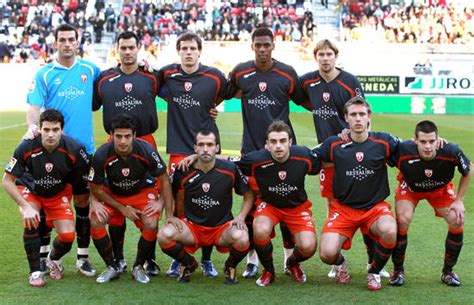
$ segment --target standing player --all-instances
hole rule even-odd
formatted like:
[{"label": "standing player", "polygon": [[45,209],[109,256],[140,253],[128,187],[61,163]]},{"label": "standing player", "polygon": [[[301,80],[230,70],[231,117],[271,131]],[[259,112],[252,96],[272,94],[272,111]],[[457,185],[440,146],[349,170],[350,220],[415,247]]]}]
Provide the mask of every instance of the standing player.
[{"label": "standing player", "polygon": [[[398,226],[397,245],[393,251],[392,260],[394,264],[394,269],[389,284],[396,286],[401,286],[405,283],[404,270],[404,262],[407,245],[407,232],[413,217],[417,205],[420,200],[426,199],[435,210],[436,215],[443,218],[449,226],[445,244],[444,266],[442,270],[441,279],[447,286],[460,286],[461,282],[457,274],[452,270],[458,259],[463,243],[464,217],[465,210],[464,205],[464,199],[472,174],[470,161],[456,144],[446,144],[437,151],[438,133],[437,127],[432,121],[421,121],[416,125],[414,141],[407,141],[400,144],[397,156],[398,166],[400,173],[398,177],[399,185],[396,192],[395,203],[396,215]],[[457,194],[452,180],[456,166],[461,174]]]},{"label": "standing player", "polygon": [[[34,79],[27,97],[27,102],[30,106],[27,112],[27,123],[29,128],[23,139],[31,139],[38,134],[38,120],[41,108],[56,109],[64,115],[64,133],[78,141],[86,147],[88,155],[94,153],[94,142],[92,124],[92,101],[94,80],[100,75],[100,69],[91,62],[76,58],[79,43],[77,29],[68,24],[61,24],[55,31],[55,47],[58,51],[53,62],[40,69]],[[78,249],[76,266],[79,272],[87,276],[95,276],[95,271],[88,260],[90,239],[89,206],[89,193],[86,189],[87,193],[74,193],[74,205],[76,213],[76,226]],[[48,230],[43,219],[40,229],[40,236],[42,236],[42,257],[46,257],[49,250],[49,237],[50,229]]]},{"label": "standing player", "polygon": [[[136,136],[146,141],[157,150],[157,145],[152,134],[158,129],[158,120],[156,108],[156,99],[159,89],[159,81],[157,75],[142,70],[139,66],[137,58],[140,47],[139,40],[136,34],[132,32],[122,32],[117,39],[117,48],[120,59],[120,65],[105,71],[101,73],[94,86],[94,95],[93,110],[97,112],[103,105],[103,123],[104,129],[107,133],[111,133],[111,123],[117,114],[128,114],[136,121]],[[120,270],[125,271],[127,266],[123,254],[123,247],[126,225],[124,217],[116,217],[109,224],[109,230],[116,260]],[[147,260],[145,267],[148,275],[155,276],[159,273],[159,268],[155,260],[155,251],[152,250],[152,257]]]},{"label": "standing player", "polygon": [[306,276],[299,267],[300,263],[308,259],[314,255],[317,244],[315,227],[312,217],[311,204],[305,190],[305,176],[319,174],[320,166],[318,159],[313,156],[308,148],[300,146],[292,146],[292,136],[290,127],[282,121],[276,121],[268,127],[266,145],[267,149],[247,154],[237,163],[245,175],[254,177],[259,190],[256,212],[253,224],[255,249],[262,264],[265,268],[261,276],[255,283],[260,286],[268,286],[274,281],[275,275],[272,256],[273,248],[271,241],[271,234],[275,225],[282,221],[286,223],[295,240],[296,245],[292,253],[285,262],[285,266],[290,272],[294,280],[298,282],[306,282]]},{"label": "standing player", "polygon": [[[321,143],[331,136],[337,135],[345,130],[348,130],[348,125],[344,117],[343,109],[346,102],[357,95],[364,96],[360,83],[355,76],[347,72],[336,67],[336,62],[338,57],[339,51],[336,45],[329,40],[323,39],[317,43],[313,51],[319,70],[308,73],[299,78],[307,98],[302,105],[307,109],[312,112],[318,143]],[[324,163],[323,168],[320,173],[320,184],[321,196],[326,198],[328,209],[330,202],[334,200],[333,187],[334,168],[332,164]],[[374,244],[368,233],[364,231],[363,234],[364,242],[367,247],[368,259],[369,265],[372,260],[372,256]],[[328,274],[329,277],[335,277],[335,265]],[[383,269],[380,274],[382,277],[389,277],[389,273]]]},{"label": "standing player", "polygon": [[334,183],[338,187],[333,190],[335,199],[329,206],[329,216],[322,231],[320,246],[320,257],[324,263],[336,265],[336,283],[347,284],[351,281],[345,257],[341,254],[341,249],[350,249],[352,237],[358,228],[362,228],[374,236],[377,240],[371,265],[368,270],[368,290],[381,290],[380,272],[388,260],[396,243],[396,222],[391,211],[390,205],[384,201],[390,193],[389,189],[386,162],[393,166],[394,154],[398,144],[398,139],[390,134],[368,132],[371,116],[371,107],[360,95],[348,100],[344,107],[344,114],[350,129],[350,141],[346,142],[337,136],[330,137],[318,146],[313,152],[324,161],[333,163],[335,168]]},{"label": "standing player", "polygon": [[[159,233],[159,242],[163,251],[181,264],[178,282],[189,282],[191,274],[197,266],[195,259],[187,252],[194,253],[197,248],[204,246],[217,246],[218,250],[225,251],[230,249],[230,254],[225,263],[226,284],[237,284],[236,266],[246,256],[249,246],[248,235],[245,220],[247,213],[251,210],[254,198],[252,193],[239,169],[233,163],[222,160],[216,160],[215,155],[219,150],[217,142],[217,136],[210,130],[204,130],[197,133],[195,140],[195,151],[197,155],[197,162],[188,170],[183,171],[177,168],[173,176],[173,189],[176,193],[176,208],[184,207],[185,219],[166,224]],[[234,220],[232,214],[232,188],[238,194],[245,197],[239,214]],[[172,212],[167,211],[167,216]]]},{"label": "standing player", "polygon": [[[202,41],[195,33],[184,33],[177,39],[176,47],[181,63],[168,65],[161,69],[160,83],[166,84],[168,105],[167,118],[167,152],[169,156],[169,173],[173,173],[176,165],[187,156],[194,153],[194,136],[198,131],[208,129],[216,136],[217,144],[219,144],[219,133],[215,120],[208,114],[217,102],[230,97],[229,87],[225,76],[215,68],[200,64],[200,57],[202,50]],[[202,253],[201,264],[204,275],[211,277],[216,277],[218,273],[215,269],[211,260],[212,247],[202,247]],[[167,272],[167,276],[179,276],[179,265],[174,261]]]},{"label": "standing player", "polygon": [[[53,250],[49,253],[47,265],[50,269],[51,278],[57,280],[62,279],[64,275],[64,269],[60,258],[70,250],[75,237],[74,228],[74,218],[70,203],[73,191],[87,189],[87,183],[84,178],[87,174],[89,166],[89,157],[84,147],[72,138],[62,135],[64,124],[64,118],[59,111],[50,109],[43,112],[39,119],[39,136],[31,140],[25,140],[20,143],[6,168],[6,172],[3,178],[3,185],[5,190],[18,204],[24,223],[24,230],[23,241],[30,269],[29,282],[31,286],[40,287],[45,285],[40,266],[40,238],[38,230],[40,219],[40,209],[44,210],[48,223],[52,223],[59,235],[53,240]],[[25,172],[29,173],[32,181],[23,179]]]},{"label": "standing player", "polygon": [[89,177],[91,191],[96,198],[104,203],[105,212],[92,214],[91,222],[92,228],[91,233],[95,246],[108,267],[96,280],[100,283],[107,282],[119,276],[119,271],[114,259],[111,242],[104,225],[113,218],[124,216],[136,222],[141,230],[141,237],[138,243],[137,257],[132,270],[132,275],[139,283],[148,283],[149,279],[142,265],[155,249],[157,234],[157,219],[162,208],[158,202],[157,190],[154,186],[155,178],[161,182],[161,195],[166,206],[172,209],[172,194],[169,179],[166,173],[166,166],[157,152],[151,145],[146,142],[136,138],[136,127],[133,118],[124,114],[118,114],[110,123],[110,131],[113,141],[104,144],[96,151]]},{"label": "standing player", "polygon": [[[264,148],[266,141],[266,130],[273,121],[281,120],[289,126],[293,136],[294,134],[289,117],[289,103],[290,99],[298,104],[302,102],[304,96],[295,70],[291,67],[272,58],[272,53],[275,47],[272,30],[266,28],[258,28],[252,34],[252,49],[255,53],[255,59],[237,65],[231,72],[229,77],[234,90],[238,91],[237,95],[241,95],[243,127],[243,136],[241,152],[243,155]],[[287,228],[280,225],[284,242],[285,261],[290,254],[294,244]],[[249,260],[246,277],[256,277],[258,260]],[[295,136],[292,144],[296,144]],[[251,177],[251,186],[254,184]]]}]

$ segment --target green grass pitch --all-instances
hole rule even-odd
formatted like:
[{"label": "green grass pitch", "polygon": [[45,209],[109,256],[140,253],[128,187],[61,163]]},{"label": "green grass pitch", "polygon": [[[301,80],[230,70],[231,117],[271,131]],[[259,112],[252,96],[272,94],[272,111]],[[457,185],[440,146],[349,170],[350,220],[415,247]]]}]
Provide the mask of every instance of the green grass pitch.
[{"label": "green grass pitch", "polygon": [[[278,235],[274,241],[274,254],[277,276],[275,283],[266,288],[257,287],[253,280],[239,279],[239,284],[231,287],[224,285],[222,267],[226,256],[214,251],[212,257],[220,273],[217,279],[205,279],[199,271],[194,273],[190,284],[180,285],[164,275],[171,259],[157,249],[157,259],[163,271],[147,285],[138,284],[130,277],[130,271],[116,281],[100,285],[95,283],[95,279],[82,277],[75,270],[75,248],[64,258],[66,271],[64,280],[54,282],[48,278],[46,288],[30,288],[27,281],[28,269],[22,242],[22,227],[20,214],[12,200],[0,188],[0,304],[150,304],[322,304],[333,303],[398,304],[402,303],[461,304],[474,304],[474,237],[473,210],[474,188],[471,183],[465,203],[467,209],[464,247],[455,270],[460,274],[463,284],[460,288],[447,287],[440,282],[439,277],[444,255],[444,244],[447,228],[443,220],[435,217],[432,208],[425,202],[420,203],[409,233],[409,243],[406,260],[406,286],[398,288],[391,287],[384,278],[382,292],[369,292],[366,287],[366,256],[360,233],[356,233],[352,249],[346,253],[353,279],[349,286],[338,286],[326,276],[330,268],[323,264],[317,255],[302,265],[308,276],[308,282],[304,284],[295,283],[283,273],[283,268],[281,240]],[[433,119],[439,126],[440,134],[451,142],[458,143],[470,158],[474,160],[474,124],[471,116],[447,116],[388,115],[376,114],[373,119],[373,130],[387,131],[406,139],[412,136],[415,123],[422,119]],[[8,161],[16,145],[26,129],[24,112],[0,113],[0,136],[2,143],[0,154],[0,163],[3,167]],[[240,113],[221,113],[218,119],[224,149],[236,150],[240,148],[242,127]],[[316,144],[314,127],[310,113],[296,113],[291,116],[299,144],[312,146]],[[308,177],[306,187],[314,207],[314,218],[319,232],[326,216],[325,204],[319,195],[319,184],[316,177]],[[129,221],[125,244],[125,256],[130,267],[135,259],[138,230]],[[160,127],[155,135],[162,155],[166,158],[164,149],[165,139],[166,113],[159,113]],[[95,113],[96,143],[103,143],[107,136],[102,131],[101,113]],[[91,260],[99,273],[105,267],[91,242]],[[390,170],[390,182],[392,194],[387,200],[393,204],[393,192],[396,185],[396,170]],[[235,196],[235,212],[240,208],[241,197]],[[392,265],[390,261],[386,269],[391,271]],[[455,178],[456,186],[459,179],[458,173]],[[238,269],[241,274],[244,263]],[[200,259],[200,250],[196,256]]]}]

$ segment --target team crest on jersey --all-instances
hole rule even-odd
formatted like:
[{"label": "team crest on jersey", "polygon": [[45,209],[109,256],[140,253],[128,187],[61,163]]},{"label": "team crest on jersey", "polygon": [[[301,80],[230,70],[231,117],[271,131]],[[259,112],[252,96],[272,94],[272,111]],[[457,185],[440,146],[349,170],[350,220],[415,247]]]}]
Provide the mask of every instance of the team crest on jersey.
[{"label": "team crest on jersey", "polygon": [[127,177],[129,175],[130,171],[130,169],[128,168],[123,168],[122,171],[123,176]]},{"label": "team crest on jersey", "polygon": [[210,188],[210,184],[208,183],[203,183],[202,186],[203,191],[207,193],[208,192]]},{"label": "team crest on jersey", "polygon": [[265,82],[260,82],[259,84],[259,88],[261,92],[264,92],[267,88],[267,83]]},{"label": "team crest on jersey", "polygon": [[127,93],[131,92],[133,88],[133,84],[131,83],[125,83],[124,86],[124,88]]},{"label": "team crest on jersey", "polygon": [[327,102],[329,101],[330,97],[330,93],[328,92],[324,92],[322,96],[324,101]]},{"label": "team crest on jersey", "polygon": [[281,180],[285,180],[286,176],[287,176],[287,172],[285,171],[280,171],[279,170],[278,175]]},{"label": "team crest on jersey", "polygon": [[155,200],[156,198],[156,196],[154,194],[150,193],[147,195],[150,200]]},{"label": "team crest on jersey", "polygon": [[359,163],[360,162],[362,161],[364,157],[364,153],[362,152],[357,152],[356,155],[356,159]]},{"label": "team crest on jersey", "polygon": [[51,163],[46,163],[45,166],[45,168],[48,173],[52,171],[53,169],[53,164]]},{"label": "team crest on jersey", "polygon": [[192,88],[192,83],[190,82],[186,82],[185,81],[184,86],[185,91],[189,92]]},{"label": "team crest on jersey", "polygon": [[81,74],[81,80],[84,84],[86,82],[88,77],[87,78],[87,74]]},{"label": "team crest on jersey", "polygon": [[7,172],[11,172],[16,164],[17,163],[17,159],[13,157],[12,157],[7,165],[5,169]]},{"label": "team crest on jersey", "polygon": [[432,177],[433,171],[434,170],[429,169],[425,169],[425,174],[428,178]]}]

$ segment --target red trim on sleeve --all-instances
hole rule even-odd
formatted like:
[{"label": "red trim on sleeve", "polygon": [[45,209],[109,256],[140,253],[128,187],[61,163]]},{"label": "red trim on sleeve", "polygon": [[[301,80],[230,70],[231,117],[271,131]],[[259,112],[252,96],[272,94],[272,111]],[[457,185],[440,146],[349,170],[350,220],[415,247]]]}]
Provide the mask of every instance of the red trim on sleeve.
[{"label": "red trim on sleeve", "polygon": [[405,155],[407,156],[403,156],[399,158],[397,165],[398,168],[400,168],[402,162],[409,159],[419,159],[421,158],[417,155]]},{"label": "red trim on sleeve", "polygon": [[58,148],[58,151],[63,153],[67,155],[72,161],[74,163],[76,163],[76,157],[69,153],[66,149],[62,148]]},{"label": "red trim on sleeve", "polygon": [[351,94],[351,98],[356,96],[355,91],[346,84],[340,80],[336,80],[337,84],[338,83],[347,90]]},{"label": "red trim on sleeve", "polygon": [[221,81],[219,77],[215,75],[207,73],[201,72],[198,73],[201,75],[206,76],[210,78],[215,80],[217,83],[217,88],[214,100],[215,102],[217,99],[220,91],[221,85]]},{"label": "red trim on sleeve", "polygon": [[311,83],[316,83],[314,82],[320,81],[320,77],[315,78],[317,79],[312,79],[306,80],[303,84],[303,88],[306,92],[307,91],[306,86],[307,85]]},{"label": "red trim on sleeve", "polygon": [[274,71],[284,76],[289,79],[291,84],[290,86],[290,90],[288,94],[289,95],[291,95],[293,92],[294,88],[294,84],[295,80],[287,73],[277,69],[271,69]]},{"label": "red trim on sleeve", "polygon": [[166,75],[177,72],[179,71],[176,69],[172,69],[174,70],[165,70],[163,73],[165,78],[168,76]]},{"label": "red trim on sleeve", "polygon": [[375,138],[369,136],[368,139],[378,143],[380,143],[384,145],[385,145],[386,151],[386,157],[388,157],[390,155],[389,144],[387,141],[379,139],[375,139]]},{"label": "red trim on sleeve", "polygon": [[138,73],[143,75],[152,79],[154,84],[154,95],[157,96],[158,94],[158,82],[155,76],[155,75],[138,70],[136,70]]},{"label": "red trim on sleeve", "polygon": [[249,68],[251,69],[244,70],[236,73],[235,76],[235,80],[237,84],[238,82],[238,78],[242,75],[249,72],[254,71],[257,69],[255,68]]},{"label": "red trim on sleeve", "polygon": [[111,162],[113,159],[118,158],[116,155],[113,155],[111,156],[105,160],[104,164],[103,165],[104,170],[106,169],[107,165],[107,163]]},{"label": "red trim on sleeve", "polygon": [[114,72],[114,73],[107,75],[103,77],[99,80],[98,86],[97,90],[98,88],[98,93],[101,98],[102,98],[101,86],[102,82],[106,80],[107,79],[111,78],[120,74],[119,72]]},{"label": "red trim on sleeve", "polygon": [[235,181],[235,177],[234,173],[231,172],[226,170],[215,168],[215,170],[224,174],[231,176],[232,180],[232,185],[234,185]]},{"label": "red trim on sleeve", "polygon": [[265,160],[267,161],[260,162],[252,165],[251,171],[251,175],[253,178],[254,174],[255,168],[259,166],[264,164],[268,164],[275,161],[271,160]]},{"label": "red trim on sleeve", "polygon": [[23,159],[27,159],[30,155],[31,157],[31,154],[38,152],[42,150],[42,147],[38,147],[40,148],[37,148],[24,154],[23,157]]},{"label": "red trim on sleeve", "polygon": [[135,153],[132,153],[131,156],[141,160],[145,162],[148,166],[149,162],[150,164],[149,160],[146,159],[146,158]]},{"label": "red trim on sleeve", "polygon": [[290,159],[295,160],[306,162],[308,165],[308,172],[309,174],[312,170],[312,165],[311,161],[307,158],[302,157],[298,157],[290,156]]},{"label": "red trim on sleeve", "polygon": [[332,143],[331,142],[330,151],[330,161],[333,162],[333,151],[335,147],[336,146],[341,144],[345,142],[343,141],[337,141]]},{"label": "red trim on sleeve", "polygon": [[449,161],[452,162],[457,163],[457,159],[456,158],[452,158],[448,157],[437,156],[437,157],[434,158],[436,159],[445,161]]},{"label": "red trim on sleeve", "polygon": [[196,173],[198,172],[195,170],[193,170],[193,171],[183,178],[181,182],[181,190],[184,190],[184,184]]}]

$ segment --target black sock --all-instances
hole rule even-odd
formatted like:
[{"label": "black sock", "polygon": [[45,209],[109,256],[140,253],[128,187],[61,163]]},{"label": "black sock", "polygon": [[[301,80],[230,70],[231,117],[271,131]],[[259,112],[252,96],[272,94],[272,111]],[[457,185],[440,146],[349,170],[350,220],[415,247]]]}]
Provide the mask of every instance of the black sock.
[{"label": "black sock", "polygon": [[370,236],[369,234],[362,234],[363,236],[363,240],[366,247],[366,250],[369,264],[372,262],[374,254],[375,242]]},{"label": "black sock", "polygon": [[[51,236],[52,228],[47,225],[46,216],[46,215],[43,209],[41,209],[40,214],[40,225],[39,223],[38,231],[40,239],[41,246],[45,246],[49,247],[51,240]],[[49,253],[49,251],[41,252],[41,248],[40,251],[40,257],[47,257]]]},{"label": "black sock", "polygon": [[107,266],[110,266],[115,267],[114,256],[112,249],[112,244],[110,239],[108,235],[105,235],[105,236],[99,239],[93,239],[93,242],[99,254]]},{"label": "black sock", "polygon": [[37,229],[29,229],[25,228],[23,236],[24,246],[30,270],[30,272],[40,271],[40,247],[41,247],[39,234]]},{"label": "black sock", "polygon": [[[89,206],[83,207],[74,206],[76,213],[76,224],[77,242],[78,248],[88,248],[90,243],[90,229],[89,210]],[[88,254],[77,254],[78,259],[84,258],[88,258]]]},{"label": "black sock", "polygon": [[386,245],[382,242],[380,241],[376,243],[375,248],[373,260],[368,272],[371,273],[375,274],[379,274],[381,270],[382,270],[389,259],[396,244],[396,242],[393,242],[395,243],[388,245]]},{"label": "black sock", "polygon": [[168,245],[164,246],[161,247],[163,252],[174,259],[175,260],[179,262],[183,265],[185,266],[189,266],[193,265],[194,261],[195,261],[193,257],[185,251],[183,245],[179,242],[173,242]]},{"label": "black sock", "polygon": [[444,263],[443,272],[451,272],[455,264],[456,264],[463,245],[463,232],[459,233],[453,233],[448,231],[445,244],[445,256]]},{"label": "black sock", "polygon": [[260,261],[266,270],[267,271],[273,274],[275,274],[272,254],[273,250],[273,248],[271,240],[269,240],[265,243],[266,242],[255,242],[255,249],[258,255],[258,257]]},{"label": "black sock", "polygon": [[156,240],[150,241],[147,240],[141,236],[138,243],[137,250],[137,254],[135,262],[133,266],[134,267],[138,265],[143,265],[145,262],[150,256],[151,251],[156,243]]},{"label": "black sock", "polygon": [[341,254],[343,253],[339,252],[338,256],[335,261],[334,264],[334,265],[339,266],[343,264],[345,260],[345,257]]},{"label": "black sock", "polygon": [[226,268],[227,267],[236,268],[236,266],[246,257],[249,248],[247,247],[244,249],[237,249],[232,246],[230,249],[229,257],[228,258],[225,263]]},{"label": "black sock", "polygon": [[393,251],[392,256],[392,261],[394,265],[394,271],[404,271],[404,265],[405,255],[407,247],[408,242],[407,233],[406,231],[401,232],[399,231],[397,235],[397,243]]},{"label": "black sock", "polygon": [[211,256],[213,248],[212,246],[206,246],[201,248],[202,255],[201,257],[201,261],[209,261],[211,260]]},{"label": "black sock", "polygon": [[296,246],[295,245],[291,232],[285,223],[281,222],[280,223],[280,229],[282,236],[283,243],[283,247],[286,249],[292,249]]},{"label": "black sock", "polygon": [[152,248],[150,249],[149,258],[148,256],[147,260],[155,260],[156,262],[156,241],[152,246]]},{"label": "black sock", "polygon": [[126,222],[121,226],[113,226],[109,225],[109,233],[112,244],[113,251],[115,259],[119,260],[123,260],[124,258],[124,250],[123,252],[125,234],[126,228]]},{"label": "black sock", "polygon": [[72,242],[67,242],[61,241],[60,242],[59,237],[56,237],[53,242],[53,246],[52,250],[50,254],[50,259],[53,260],[58,260],[72,249]]},{"label": "black sock", "polygon": [[286,262],[286,267],[289,268],[302,262],[310,258],[310,256],[306,256],[306,255],[302,253],[298,247],[295,247],[293,251],[292,255],[289,256]]}]

